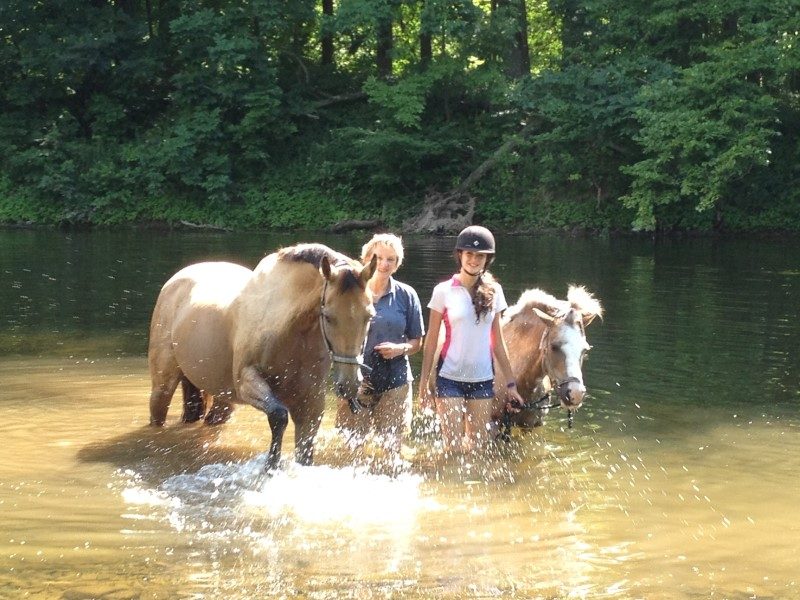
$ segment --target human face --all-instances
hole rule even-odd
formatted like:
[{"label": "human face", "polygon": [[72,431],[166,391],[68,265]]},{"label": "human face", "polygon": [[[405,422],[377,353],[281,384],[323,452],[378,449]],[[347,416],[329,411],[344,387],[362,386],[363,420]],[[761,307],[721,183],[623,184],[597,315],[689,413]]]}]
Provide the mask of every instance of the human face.
[{"label": "human face", "polygon": [[460,251],[460,258],[461,270],[473,277],[477,277],[485,270],[487,259],[487,254],[466,250]]},{"label": "human face", "polygon": [[373,277],[387,279],[397,271],[398,267],[398,257],[394,250],[390,247],[383,244],[377,244],[372,251],[369,258],[373,255],[377,257],[377,263],[376,270]]}]

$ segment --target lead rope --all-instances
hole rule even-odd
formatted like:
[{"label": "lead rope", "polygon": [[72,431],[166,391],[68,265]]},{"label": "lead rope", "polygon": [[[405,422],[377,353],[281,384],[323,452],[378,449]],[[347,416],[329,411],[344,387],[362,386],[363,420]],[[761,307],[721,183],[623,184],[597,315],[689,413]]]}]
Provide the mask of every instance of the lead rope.
[{"label": "lead rope", "polygon": [[[561,404],[556,398],[555,402],[552,398],[555,388],[552,388],[537,400],[530,400],[521,406],[519,410],[537,410],[541,411],[548,410],[552,408],[560,408]],[[508,410],[504,410],[502,420],[502,425],[500,433],[498,437],[504,441],[510,441],[511,437],[511,414]],[[572,429],[574,420],[574,411],[571,409],[567,409],[567,415],[568,429]],[[550,404],[541,404],[546,402]]]},{"label": "lead rope", "polygon": [[[555,402],[552,397],[555,390],[557,390],[558,386],[554,386],[539,399],[535,401],[529,402],[523,405],[523,409],[534,410],[548,410],[552,408],[561,408],[561,403],[556,398]],[[574,422],[574,410],[570,409],[567,409],[567,414],[568,428],[572,430]],[[546,405],[539,404],[546,401],[551,402]],[[561,383],[568,383],[569,379]]]}]

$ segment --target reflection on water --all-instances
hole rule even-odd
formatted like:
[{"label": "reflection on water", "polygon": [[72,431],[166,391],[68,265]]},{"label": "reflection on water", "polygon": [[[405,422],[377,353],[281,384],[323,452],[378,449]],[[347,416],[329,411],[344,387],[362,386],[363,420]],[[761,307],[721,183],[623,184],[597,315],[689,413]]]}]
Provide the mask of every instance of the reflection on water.
[{"label": "reflection on water", "polygon": [[[594,349],[584,368],[592,399],[577,413],[574,430],[567,429],[565,415],[553,412],[545,426],[498,449],[486,461],[443,463],[423,437],[412,439],[401,474],[382,468],[380,455],[356,455],[332,432],[330,411],[325,416],[314,467],[291,464],[270,478],[261,471],[269,436],[266,418],[250,408],[239,409],[226,426],[179,425],[175,407],[164,430],[147,426],[148,381],[144,351],[148,315],[159,287],[174,269],[202,257],[224,257],[253,265],[265,252],[297,238],[227,236],[0,232],[0,335],[4,356],[0,361],[0,436],[6,449],[0,467],[0,597],[61,598],[443,597],[636,598],[800,598],[798,575],[800,436],[797,348],[800,332],[795,316],[800,296],[796,246],[769,242],[700,240],[650,245],[638,241],[499,238],[500,252],[495,270],[511,299],[534,283],[562,296],[569,282],[585,283],[604,303],[608,315],[587,330]],[[448,238],[409,238],[402,278],[418,287],[422,300],[451,267]],[[325,240],[354,255],[364,239],[356,236]],[[291,431],[283,455],[291,456]]]}]

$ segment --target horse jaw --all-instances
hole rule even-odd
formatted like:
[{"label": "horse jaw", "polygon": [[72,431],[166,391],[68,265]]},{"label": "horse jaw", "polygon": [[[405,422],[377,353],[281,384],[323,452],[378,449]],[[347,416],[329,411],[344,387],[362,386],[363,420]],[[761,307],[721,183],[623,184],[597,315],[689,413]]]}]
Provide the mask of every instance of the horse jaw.
[{"label": "horse jaw", "polygon": [[357,365],[353,365],[340,363],[334,363],[331,376],[337,396],[346,399],[352,408],[355,403],[360,385],[363,380],[360,369]]}]

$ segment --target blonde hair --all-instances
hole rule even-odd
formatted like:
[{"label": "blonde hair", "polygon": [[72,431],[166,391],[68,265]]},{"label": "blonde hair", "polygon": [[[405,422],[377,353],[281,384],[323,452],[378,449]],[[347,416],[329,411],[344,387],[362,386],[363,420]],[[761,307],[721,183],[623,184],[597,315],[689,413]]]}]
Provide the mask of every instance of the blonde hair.
[{"label": "blonde hair", "polygon": [[362,263],[366,261],[374,251],[375,246],[379,245],[383,245],[393,250],[397,257],[397,268],[401,267],[404,257],[404,251],[401,237],[394,234],[386,233],[375,234],[362,248],[361,255]]}]

